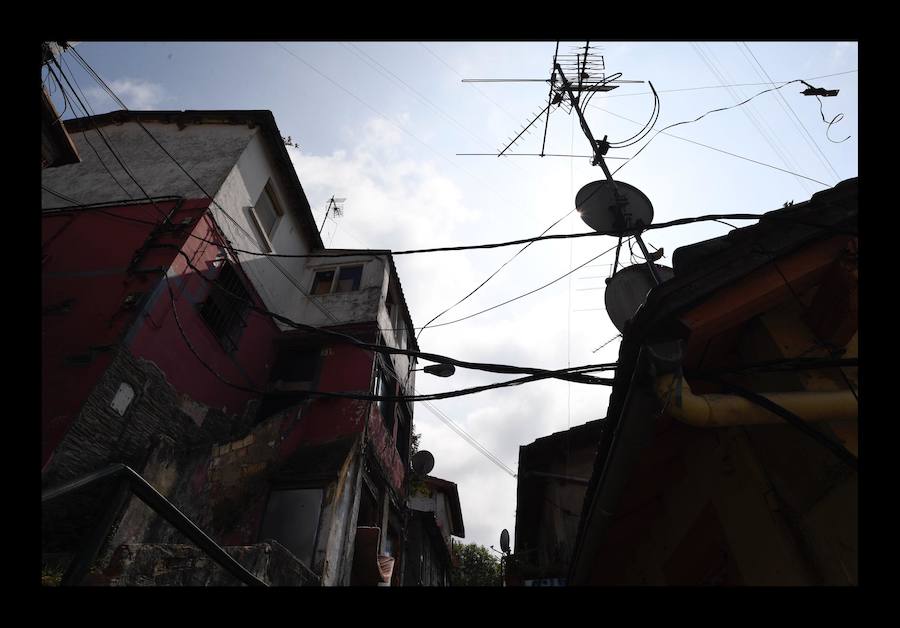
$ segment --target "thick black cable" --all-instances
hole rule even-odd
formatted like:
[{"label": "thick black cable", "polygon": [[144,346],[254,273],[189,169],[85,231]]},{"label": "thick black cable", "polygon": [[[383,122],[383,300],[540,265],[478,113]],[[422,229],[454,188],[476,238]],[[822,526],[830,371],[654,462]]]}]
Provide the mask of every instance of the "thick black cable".
[{"label": "thick black cable", "polygon": [[[651,81],[649,82],[654,98],[654,106],[649,119],[642,129],[630,138],[617,142],[609,142],[611,148],[626,148],[641,141],[652,129],[658,120],[661,110],[661,103],[658,95]],[[588,107],[586,102],[585,107]]]},{"label": "thick black cable", "polygon": [[777,415],[788,423],[826,448],[842,461],[854,470],[858,470],[858,459],[842,445],[834,441],[821,432],[811,426],[801,418],[792,412],[764,396],[727,381],[720,380],[724,388],[729,391],[735,393]]},{"label": "thick black cable", "polygon": [[[90,140],[87,134],[87,129],[82,129],[81,133],[82,137],[96,156],[102,167],[129,199],[133,198],[131,194],[122,184],[112,172],[105,162],[97,149]],[[72,106],[73,114],[77,115],[74,104],[70,102],[68,95],[66,91],[61,84],[49,64],[48,69],[60,86],[60,90],[65,103]],[[87,110],[82,107],[85,116],[90,118],[91,114]]]},{"label": "thick black cable", "polygon": [[[522,244],[550,240],[603,236],[620,236],[620,231],[596,231],[594,232],[541,236],[488,244],[439,247],[393,251],[384,250],[383,254],[388,254],[392,256],[427,253],[500,248]],[[678,219],[662,223],[655,223],[644,227],[645,231],[708,221],[718,221],[722,219],[743,220],[757,220],[764,219],[808,226],[842,233],[857,234],[844,230],[837,230],[830,225],[798,220],[789,216],[781,216],[766,214],[734,213],[730,214],[712,214]],[[325,252],[305,254],[280,254],[240,249],[229,246],[230,251],[262,257],[289,258],[325,258],[358,257],[361,252]],[[205,242],[218,245],[223,244],[189,233],[189,237]],[[73,206],[86,210],[93,210],[92,206],[77,203]],[[383,253],[377,250],[372,250],[371,254],[376,256]],[[68,208],[53,208],[49,211],[61,211]],[[598,190],[603,188],[597,186]]]},{"label": "thick black cable", "polygon": [[818,99],[820,106],[820,113],[824,122],[827,124],[826,133],[826,138],[833,143],[843,143],[852,137],[849,135],[842,140],[837,141],[830,139],[830,129],[835,123],[839,122],[844,118],[844,114],[840,113],[833,117],[831,121],[827,121],[824,116],[823,103],[821,96],[816,95],[817,100]]},{"label": "thick black cable", "polygon": [[[452,364],[462,368],[505,374],[543,374],[555,372],[549,370],[488,363],[468,362],[437,354],[385,346],[366,342],[348,334],[297,322],[259,306],[252,301],[230,291],[222,286],[217,287],[233,298],[246,304],[253,310],[299,330],[336,338],[375,353],[410,356],[438,363]],[[581,375],[579,371],[611,370],[616,367],[616,363],[605,363],[564,369],[567,373],[558,377],[562,379],[589,384],[606,383],[607,380]],[[174,245],[160,245],[174,250],[184,258],[187,265],[204,280],[211,284],[215,281],[210,279],[198,268],[193,263],[185,252]]]},{"label": "thick black cable", "polygon": [[858,367],[858,358],[784,358],[737,366],[698,371],[685,370],[685,375],[695,378],[701,379],[718,378],[721,374],[731,373],[760,372],[791,372],[809,370]]},{"label": "thick black cable", "polygon": [[[98,134],[101,138],[108,149],[125,173],[151,203],[157,211],[165,218],[165,213],[161,211],[149,194],[137,180],[133,173],[129,170],[124,161],[114,150],[106,137],[94,121],[93,116],[88,116]],[[69,81],[68,77],[63,72],[62,67],[54,57],[54,62],[59,70],[61,75],[72,91],[73,95],[82,107],[86,114],[88,113],[88,108],[82,101]]]},{"label": "thick black cable", "polygon": [[[510,387],[551,378],[564,377],[572,369],[563,369],[555,371],[548,371],[504,382],[440,393],[421,395],[406,395],[384,396],[374,395],[349,391],[339,392],[313,391],[304,391],[303,395],[311,397],[351,399],[367,401],[391,401],[395,402],[404,401],[428,401],[462,396],[499,388]],[[175,301],[175,296],[167,275],[163,279],[166,283],[170,297],[174,319],[182,338],[191,352],[204,368],[212,374],[225,385],[246,392],[262,395],[269,395],[278,391],[268,391],[233,383],[223,377],[204,361],[188,338],[178,317]],[[612,385],[613,379],[598,379],[594,384]]]}]

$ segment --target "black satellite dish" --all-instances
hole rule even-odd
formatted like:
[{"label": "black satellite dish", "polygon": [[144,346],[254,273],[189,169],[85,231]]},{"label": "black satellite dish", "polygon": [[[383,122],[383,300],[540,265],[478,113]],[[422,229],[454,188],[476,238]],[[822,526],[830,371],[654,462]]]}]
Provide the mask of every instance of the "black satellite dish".
[{"label": "black satellite dish", "polygon": [[411,461],[413,470],[416,475],[423,476],[428,474],[433,469],[435,462],[433,455],[425,449],[414,454]]},{"label": "black satellite dish", "polygon": [[[631,235],[637,233],[651,224],[653,217],[653,207],[646,195],[637,188],[626,183],[617,181],[615,190],[609,180],[598,180],[583,186],[576,195],[576,207],[585,223],[597,232],[611,232],[618,235]],[[616,188],[619,195],[625,202],[619,205],[620,201],[616,196]]]},{"label": "black satellite dish", "polygon": [[510,537],[509,533],[507,529],[503,529],[500,536],[500,542],[501,548],[504,553],[510,553]]},{"label": "black satellite dish", "polygon": [[[610,319],[620,332],[624,332],[625,323],[634,316],[638,309],[644,302],[649,291],[656,286],[654,280],[646,263],[641,263],[623,268],[614,274],[608,283],[605,294],[605,305]],[[661,283],[674,277],[674,272],[671,268],[653,264]]]}]

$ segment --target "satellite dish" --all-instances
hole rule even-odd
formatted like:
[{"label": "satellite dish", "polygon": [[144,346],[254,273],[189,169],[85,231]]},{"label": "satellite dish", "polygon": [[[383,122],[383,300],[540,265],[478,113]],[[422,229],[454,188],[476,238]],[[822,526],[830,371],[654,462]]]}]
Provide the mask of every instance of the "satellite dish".
[{"label": "satellite dish", "polygon": [[435,463],[433,455],[429,452],[423,449],[412,456],[412,467],[415,474],[421,476],[427,475],[433,468]]},{"label": "satellite dish", "polygon": [[614,232],[620,235],[630,235],[638,232],[650,225],[653,218],[653,209],[651,203],[645,194],[635,187],[623,182],[616,182],[618,193],[627,203],[623,205],[620,213],[614,188],[608,180],[598,180],[583,186],[576,195],[576,208],[579,212],[583,221],[594,230],[600,232]]},{"label": "satellite dish", "polygon": [[[642,263],[626,267],[620,270],[610,279],[605,292],[605,305],[609,316],[614,325],[620,332],[624,332],[625,323],[634,316],[638,309],[644,302],[649,291],[656,286],[646,263]],[[657,273],[662,283],[674,277],[674,272],[671,268],[654,264]]]},{"label": "satellite dish", "polygon": [[509,533],[507,529],[503,529],[500,536],[500,542],[501,548],[504,553],[510,553],[510,540]]}]

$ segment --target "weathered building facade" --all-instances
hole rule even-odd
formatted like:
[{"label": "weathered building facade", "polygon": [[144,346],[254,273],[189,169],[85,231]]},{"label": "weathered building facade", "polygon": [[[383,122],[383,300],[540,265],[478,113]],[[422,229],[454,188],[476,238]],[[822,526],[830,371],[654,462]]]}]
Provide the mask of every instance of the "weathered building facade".
[{"label": "weathered building facade", "polygon": [[[184,112],[118,112],[65,122],[83,161],[43,171],[42,246],[42,479],[45,489],[62,486],[113,463],[127,464],[228,553],[251,563],[262,581],[277,584],[354,584],[354,562],[376,564],[380,556],[355,553],[359,528],[378,528],[379,551],[402,564],[404,510],[412,419],[412,404],[387,398],[413,391],[415,358],[402,354],[387,355],[361,347],[360,343],[418,350],[400,282],[389,250],[324,250],[306,198],[270,111],[188,111]],[[130,496],[109,517],[91,580],[109,584],[237,583],[142,501]],[[118,488],[100,483],[53,500],[44,507],[44,551],[69,564],[96,529]],[[96,140],[92,151],[85,136],[102,133],[117,155]]]},{"label": "weathered building facade", "polygon": [[465,532],[457,484],[430,475],[416,480],[410,491],[410,521],[407,532],[407,559],[404,577],[405,586],[450,586],[452,566],[452,537],[465,538]]},{"label": "weathered building facade", "polygon": [[576,427],[541,438],[528,445],[520,446],[519,453],[516,517],[513,553],[505,558],[505,571],[504,578],[506,586],[563,586],[567,579],[569,563],[578,531],[578,523],[588,481],[592,471],[598,442],[604,425],[604,420],[595,420]]},{"label": "weathered building facade", "polygon": [[857,259],[858,182],[854,178],[814,195],[810,200],[768,213],[757,225],[734,230],[725,236],[679,249],[674,254],[674,277],[651,290],[643,305],[625,327],[608,415],[583,505],[568,575],[570,585],[638,584],[711,585],[857,585],[858,334]]}]

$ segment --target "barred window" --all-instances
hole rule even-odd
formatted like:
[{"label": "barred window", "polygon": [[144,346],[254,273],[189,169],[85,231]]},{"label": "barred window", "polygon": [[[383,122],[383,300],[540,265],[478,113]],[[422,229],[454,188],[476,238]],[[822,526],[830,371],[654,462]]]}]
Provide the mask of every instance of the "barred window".
[{"label": "barred window", "polygon": [[235,351],[246,324],[250,296],[232,265],[225,262],[221,268],[219,275],[214,282],[206,301],[200,306],[200,314],[212,331],[228,351]]}]

